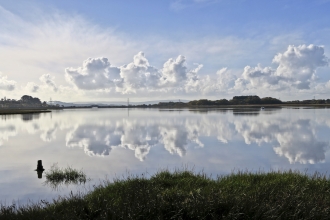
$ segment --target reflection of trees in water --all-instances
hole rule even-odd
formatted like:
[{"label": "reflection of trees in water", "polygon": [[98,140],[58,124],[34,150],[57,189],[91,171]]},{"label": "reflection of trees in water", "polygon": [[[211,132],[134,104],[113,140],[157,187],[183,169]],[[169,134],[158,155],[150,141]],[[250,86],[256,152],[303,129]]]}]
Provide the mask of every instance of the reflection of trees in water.
[{"label": "reflection of trees in water", "polygon": [[39,119],[40,118],[40,114],[22,114],[21,117],[23,121],[30,121],[35,119]]},{"label": "reflection of trees in water", "polygon": [[259,107],[244,107],[242,108],[209,108],[193,109],[189,109],[189,112],[201,114],[214,113],[233,113],[234,116],[242,115],[251,116],[256,116],[260,115],[261,111],[264,114],[272,114],[282,109],[281,107],[274,107],[262,109]]},{"label": "reflection of trees in water", "polygon": [[272,114],[276,113],[276,112],[281,110],[281,108],[273,108],[275,107],[270,108],[266,108],[262,109],[258,107],[259,108],[238,108],[232,109],[233,115],[236,116],[242,115],[251,116],[258,116],[262,113],[263,114]]}]

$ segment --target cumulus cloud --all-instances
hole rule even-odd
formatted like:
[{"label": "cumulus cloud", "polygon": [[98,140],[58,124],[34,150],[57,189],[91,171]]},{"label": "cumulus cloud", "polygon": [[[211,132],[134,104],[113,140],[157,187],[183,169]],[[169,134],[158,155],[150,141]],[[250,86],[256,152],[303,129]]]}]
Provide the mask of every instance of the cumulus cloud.
[{"label": "cumulus cloud", "polygon": [[184,56],[180,55],[175,59],[170,59],[166,62],[165,63],[162,70],[162,80],[163,80],[162,84],[174,86],[183,81],[187,80],[187,68],[185,64],[186,59]]},{"label": "cumulus cloud", "polygon": [[300,78],[301,77],[306,77],[306,80],[310,78],[312,74],[314,74],[316,68],[319,67],[324,66],[328,64],[328,60],[325,56],[323,47],[314,45],[301,45],[297,46],[290,45],[287,50],[282,54],[280,53],[275,56],[273,60],[274,63],[278,63],[279,65],[277,69],[277,75],[282,76],[289,78],[295,78],[298,74]]},{"label": "cumulus cloud", "polygon": [[241,90],[255,88],[267,88],[271,90],[281,90],[293,87],[300,90],[310,89],[310,84],[317,78],[316,73],[317,68],[328,65],[329,61],[327,57],[325,56],[323,47],[314,45],[302,45],[296,46],[290,45],[284,53],[279,53],[273,58],[273,63],[279,65],[275,70],[270,67],[262,68],[260,64],[256,67],[245,66],[242,76],[236,81],[235,88]]},{"label": "cumulus cloud", "polygon": [[54,81],[54,77],[53,77],[49,74],[44,74],[38,79],[42,82],[47,86],[51,88],[52,88],[53,91],[57,92],[58,90],[58,88],[55,82]]},{"label": "cumulus cloud", "polygon": [[207,76],[198,80],[197,83],[199,87],[199,91],[206,95],[209,94],[227,94],[234,90],[234,86],[237,79],[236,75],[231,72],[233,71],[227,70],[229,69],[225,67],[217,71],[215,77],[210,76],[212,75],[207,75]]},{"label": "cumulus cloud", "polygon": [[133,62],[126,65],[120,67],[120,75],[122,80],[116,89],[117,92],[125,93],[135,93],[139,90],[147,90],[151,91],[158,87],[160,75],[157,69],[149,65],[149,63],[145,56],[143,52],[139,52],[138,54],[134,56]]},{"label": "cumulus cloud", "polygon": [[117,67],[111,65],[107,58],[90,58],[84,61],[82,67],[76,68],[66,68],[66,79],[80,89],[85,90],[113,91],[119,94],[129,94],[134,93],[139,94],[166,93],[215,95],[224,94],[231,94],[255,91],[280,91],[294,88],[298,90],[302,90],[309,89],[311,83],[317,79],[316,70],[320,67],[328,65],[329,61],[325,55],[323,46],[307,45],[302,45],[298,46],[289,46],[285,52],[277,54],[273,59],[273,63],[279,65],[275,68],[269,67],[262,67],[260,63],[256,67],[246,66],[241,76],[226,68],[219,69],[216,74],[200,75],[199,71],[203,68],[203,64],[194,63],[189,69],[185,56],[180,55],[176,58],[171,58],[166,61],[160,69],[150,65],[148,60],[143,52],[140,52],[134,56],[132,63]]},{"label": "cumulus cloud", "polygon": [[238,89],[245,89],[258,88],[258,89],[262,88],[266,88],[274,90],[280,89],[282,88],[280,82],[281,80],[285,80],[285,78],[281,77],[275,75],[275,71],[269,67],[262,68],[261,65],[256,66],[258,67],[254,67],[246,66],[240,79],[237,80],[236,87]]},{"label": "cumulus cloud", "polygon": [[40,86],[35,83],[31,82],[28,82],[26,86],[26,87],[29,92],[33,92],[34,93],[38,92],[38,91],[40,87]]},{"label": "cumulus cloud", "polygon": [[7,77],[8,76],[2,76],[1,71],[0,73],[0,90],[11,91],[15,89],[16,83],[16,82],[12,80],[8,80]]},{"label": "cumulus cloud", "polygon": [[115,86],[116,81],[120,81],[120,69],[116,67],[112,67],[108,59],[103,57],[97,58],[89,58],[83,62],[82,67],[76,68],[65,68],[65,76],[68,81],[76,86],[77,88],[85,90],[109,89]]},{"label": "cumulus cloud", "polygon": [[204,66],[198,63],[196,68],[189,70],[186,65],[186,58],[180,54],[176,59],[172,59],[172,58],[165,62],[162,69],[158,69],[150,65],[143,52],[140,52],[133,57],[133,62],[119,67],[111,66],[111,65],[107,58],[90,58],[84,61],[82,67],[76,68],[65,68],[65,74],[67,81],[73,84],[78,88],[84,90],[108,90],[115,89],[116,92],[123,94],[132,93],[136,93],[139,91],[144,91],[151,92],[156,91],[160,92],[169,89],[188,91],[194,82],[198,81],[197,73]]}]

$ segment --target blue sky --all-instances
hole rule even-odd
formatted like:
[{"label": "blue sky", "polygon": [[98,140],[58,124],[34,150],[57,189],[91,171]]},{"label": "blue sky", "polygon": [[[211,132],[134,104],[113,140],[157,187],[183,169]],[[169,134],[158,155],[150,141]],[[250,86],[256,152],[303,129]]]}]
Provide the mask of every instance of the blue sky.
[{"label": "blue sky", "polygon": [[252,95],[280,97],[284,100],[319,98],[329,98],[330,86],[329,67],[330,1],[324,0],[283,0],[273,1],[251,0],[183,0],[153,1],[149,0],[105,1],[43,1],[39,0],[23,1],[0,1],[0,95],[15,98],[28,94],[47,100],[51,97],[56,100],[69,101],[95,100],[102,101],[122,100],[128,97],[137,101],[157,99],[192,99],[207,98],[211,99],[230,98],[235,95]]}]

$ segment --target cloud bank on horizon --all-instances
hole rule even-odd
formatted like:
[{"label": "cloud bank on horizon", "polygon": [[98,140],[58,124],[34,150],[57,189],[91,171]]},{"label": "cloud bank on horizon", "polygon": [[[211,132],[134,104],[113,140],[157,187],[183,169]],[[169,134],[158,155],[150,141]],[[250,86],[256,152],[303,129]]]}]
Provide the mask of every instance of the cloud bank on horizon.
[{"label": "cloud bank on horizon", "polygon": [[[293,31],[285,35],[254,37],[241,37],[237,34],[232,36],[189,37],[184,40],[177,40],[164,36],[155,36],[149,33],[145,38],[131,37],[129,32],[121,32],[89,22],[81,15],[74,16],[61,12],[55,12],[48,15],[38,12],[36,16],[28,19],[1,6],[0,1],[0,26],[3,30],[0,34],[0,95],[19,97],[25,94],[33,95],[48,100],[50,96],[63,101],[101,100],[106,101],[109,97],[119,99],[130,97],[138,99],[181,98],[195,99],[204,98],[214,99],[227,98],[237,95],[251,95],[283,97],[287,100],[316,95],[325,99],[330,91],[329,60],[326,54],[328,48],[317,41],[304,39]],[[178,0],[169,2],[168,8],[171,11],[194,10],[195,6],[215,6],[222,1],[210,0]]]},{"label": "cloud bank on horizon", "polygon": [[[171,58],[164,63],[162,68],[158,68],[150,65],[148,60],[143,52],[140,52],[135,55],[132,62],[122,66],[117,66],[111,65],[109,59],[105,57],[89,58],[84,60],[81,67],[69,67],[65,68],[65,77],[67,82],[74,86],[74,89],[84,91],[95,91],[122,95],[127,94],[140,94],[146,96],[154,94],[166,94],[170,93],[179,95],[192,94],[212,95],[221,94],[246,94],[260,91],[264,89],[270,91],[295,91],[310,90],[312,84],[320,90],[327,91],[330,87],[330,81],[322,83],[318,82],[317,69],[329,65],[329,60],[325,55],[323,46],[311,45],[302,44],[297,46],[289,45],[286,51],[277,54],[272,61],[277,67],[262,67],[260,63],[256,67],[247,66],[244,68],[242,74],[238,76],[234,75],[228,68],[223,68],[212,75],[200,75],[199,71],[203,68],[203,64],[195,63],[193,67],[188,68],[185,56],[180,55],[175,58]],[[41,85],[34,82],[28,82],[26,87],[30,92],[37,93],[41,88],[50,89],[54,92],[67,89],[65,86],[58,87],[55,82],[55,78],[49,74],[44,74],[39,78]],[[16,87],[16,81],[8,79],[8,76],[0,76],[0,90],[13,91]]]},{"label": "cloud bank on horizon", "polygon": [[294,89],[298,91],[311,89],[311,84],[316,82],[317,76],[316,72],[317,68],[329,65],[329,60],[324,53],[324,47],[312,45],[298,45],[300,46],[289,45],[286,51],[282,53],[278,53],[273,59],[273,63],[277,64],[277,68],[266,67],[262,68],[261,65],[254,67],[246,66],[239,77],[234,76],[226,68],[220,69],[215,76],[213,75],[200,76],[198,73],[203,66],[202,64],[196,64],[195,68],[188,69],[185,56],[180,55],[176,58],[171,58],[163,64],[163,68],[158,69],[150,65],[144,53],[140,52],[134,56],[133,62],[120,67],[112,66],[107,58],[103,57],[97,58],[89,58],[83,62],[82,67],[65,69],[65,75],[67,80],[78,89],[85,90],[100,90],[113,91],[120,94],[141,93],[169,93],[169,92],[182,94],[186,93],[197,93],[205,95],[228,92],[234,94],[248,92],[252,90],[265,89],[272,91],[290,90]]}]

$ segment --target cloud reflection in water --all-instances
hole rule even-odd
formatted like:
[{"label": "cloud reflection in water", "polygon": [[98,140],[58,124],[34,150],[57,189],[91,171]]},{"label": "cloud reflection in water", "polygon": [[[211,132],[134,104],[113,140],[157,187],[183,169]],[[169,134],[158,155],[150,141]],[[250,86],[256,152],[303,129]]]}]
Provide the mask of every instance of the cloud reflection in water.
[{"label": "cloud reflection in water", "polygon": [[[316,116],[308,114],[298,115],[272,114],[262,112],[257,116],[252,117],[248,114],[238,115],[229,110],[222,112],[213,112],[205,114],[198,114],[187,111],[183,111],[181,115],[165,112],[150,111],[150,117],[118,117],[88,112],[83,113],[90,118],[70,115],[70,122],[59,113],[54,119],[42,118],[28,122],[11,124],[9,119],[0,126],[0,145],[24,130],[31,134],[39,133],[42,140],[46,142],[51,142],[56,139],[56,133],[62,130],[66,132],[65,143],[68,148],[82,148],[87,155],[104,157],[109,155],[114,148],[124,148],[134,151],[135,157],[141,161],[145,160],[152,149],[156,146],[162,147],[171,154],[183,157],[194,148],[208,147],[207,139],[214,138],[219,139],[219,147],[226,145],[231,146],[235,143],[261,146],[259,147],[271,146],[277,155],[287,158],[290,163],[312,164],[321,162],[325,160],[325,154],[329,148],[329,139],[320,140],[318,133],[321,127],[328,129],[330,124],[328,119],[323,120],[312,118]],[[296,110],[286,110],[295,113]]]}]

